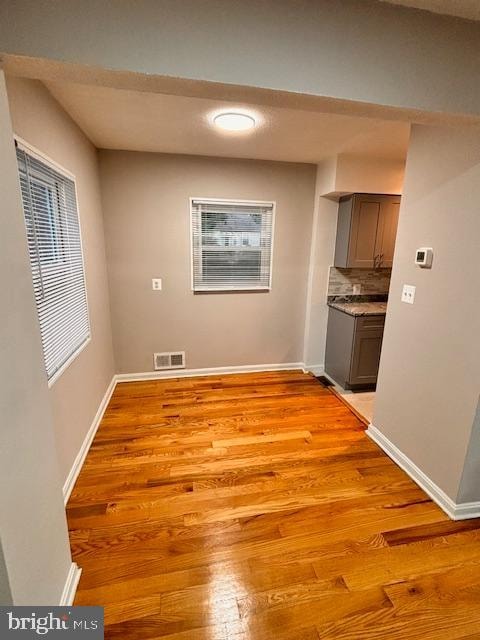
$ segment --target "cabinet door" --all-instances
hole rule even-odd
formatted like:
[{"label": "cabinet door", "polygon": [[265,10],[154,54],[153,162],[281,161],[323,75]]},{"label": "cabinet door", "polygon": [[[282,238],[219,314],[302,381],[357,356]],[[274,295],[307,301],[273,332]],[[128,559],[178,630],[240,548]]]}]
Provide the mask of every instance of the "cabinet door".
[{"label": "cabinet door", "polygon": [[384,267],[392,267],[393,263],[393,259],[397,230],[399,213],[400,201],[399,197],[386,198],[381,204],[380,209],[376,244],[375,249],[375,255],[378,256],[377,262],[377,266]]},{"label": "cabinet door", "polygon": [[376,246],[377,230],[379,222],[381,205],[382,203],[381,199],[373,195],[363,195],[355,195],[354,202],[350,234],[348,261],[348,267],[357,268],[373,268]]},{"label": "cabinet door", "polygon": [[325,360],[325,370],[327,374],[342,386],[348,383],[351,367],[351,361],[356,318],[334,308],[329,308]]},{"label": "cabinet door", "polygon": [[349,383],[351,385],[364,385],[375,384],[377,380],[381,351],[383,336],[383,327],[368,329],[356,331],[354,341]]}]

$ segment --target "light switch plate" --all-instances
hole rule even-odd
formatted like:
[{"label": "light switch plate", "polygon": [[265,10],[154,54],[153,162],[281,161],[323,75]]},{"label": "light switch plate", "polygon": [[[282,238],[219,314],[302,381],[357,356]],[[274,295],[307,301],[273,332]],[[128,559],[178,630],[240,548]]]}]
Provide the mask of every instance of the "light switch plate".
[{"label": "light switch plate", "polygon": [[409,304],[413,304],[414,303],[416,287],[412,285],[410,285],[404,284],[402,292],[401,301]]},{"label": "light switch plate", "polygon": [[158,291],[158,290],[162,290],[162,279],[160,278],[156,278],[152,279],[152,289]]},{"label": "light switch plate", "polygon": [[353,284],[353,295],[360,295],[361,293],[361,284],[357,283],[359,284]]}]

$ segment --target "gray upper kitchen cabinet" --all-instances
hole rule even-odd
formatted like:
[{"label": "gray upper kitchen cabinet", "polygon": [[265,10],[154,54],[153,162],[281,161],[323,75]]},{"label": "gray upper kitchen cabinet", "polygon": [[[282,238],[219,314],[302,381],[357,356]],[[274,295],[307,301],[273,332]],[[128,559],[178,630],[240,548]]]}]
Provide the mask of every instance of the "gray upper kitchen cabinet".
[{"label": "gray upper kitchen cabinet", "polygon": [[375,268],[392,266],[398,220],[400,201],[400,196],[377,194],[353,194],[339,199],[337,233],[334,266],[342,268]]}]

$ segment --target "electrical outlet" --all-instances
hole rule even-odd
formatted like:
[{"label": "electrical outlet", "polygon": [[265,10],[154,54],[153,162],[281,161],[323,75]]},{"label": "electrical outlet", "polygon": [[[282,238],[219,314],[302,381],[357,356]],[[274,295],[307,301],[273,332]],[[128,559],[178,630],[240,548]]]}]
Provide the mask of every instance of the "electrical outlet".
[{"label": "electrical outlet", "polygon": [[402,290],[401,301],[409,304],[413,304],[414,303],[416,287],[412,285],[406,285],[405,283]]},{"label": "electrical outlet", "polygon": [[160,278],[156,278],[152,279],[152,289],[158,291],[158,290],[162,290],[162,279]]},{"label": "electrical outlet", "polygon": [[353,284],[353,295],[360,295],[361,293],[361,284],[357,283],[358,284]]}]

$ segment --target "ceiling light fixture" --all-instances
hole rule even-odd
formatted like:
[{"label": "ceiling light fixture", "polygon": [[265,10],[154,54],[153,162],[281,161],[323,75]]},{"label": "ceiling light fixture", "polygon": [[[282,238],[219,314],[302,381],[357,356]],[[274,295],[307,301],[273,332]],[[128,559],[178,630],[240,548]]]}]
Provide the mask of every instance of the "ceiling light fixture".
[{"label": "ceiling light fixture", "polygon": [[229,131],[238,132],[250,130],[254,128],[256,124],[255,118],[247,114],[236,112],[227,112],[216,115],[213,120],[216,126],[224,130]]}]

